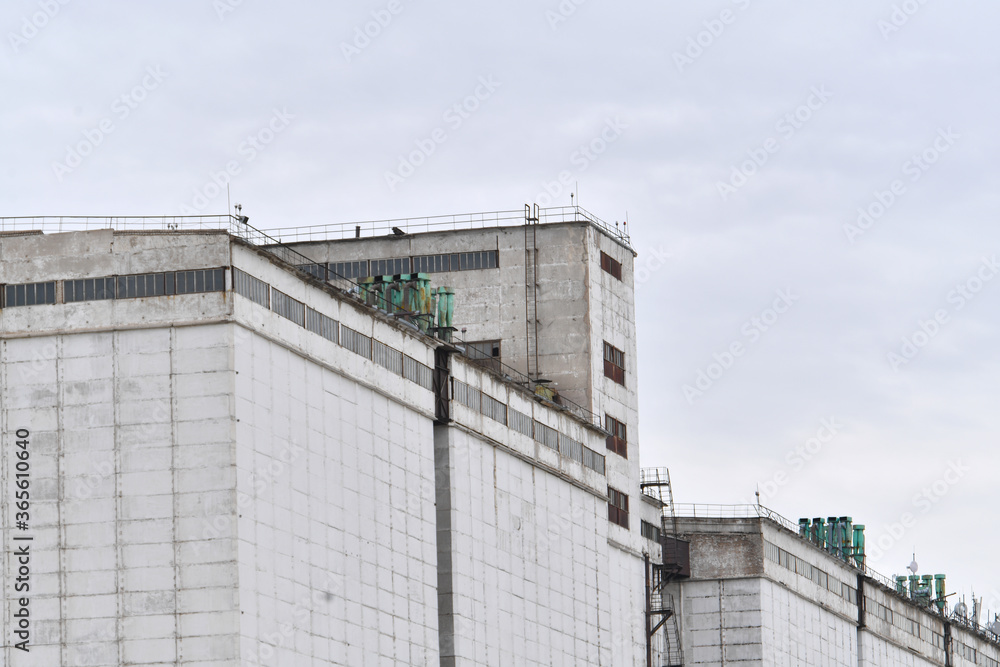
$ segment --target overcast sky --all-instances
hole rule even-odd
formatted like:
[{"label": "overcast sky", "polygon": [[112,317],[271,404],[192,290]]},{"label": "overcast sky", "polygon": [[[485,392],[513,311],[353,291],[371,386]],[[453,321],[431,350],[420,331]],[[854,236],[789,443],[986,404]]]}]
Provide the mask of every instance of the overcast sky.
[{"label": "overcast sky", "polygon": [[232,197],[258,228],[520,208],[527,202],[570,204],[566,182],[578,182],[579,204],[611,223],[628,217],[637,259],[642,463],[670,466],[678,502],[731,503],[751,500],[759,483],[762,502],[788,517],[852,515],[885,554],[871,563],[885,574],[902,573],[914,549],[922,573],[946,572],[951,590],[982,593],[1000,611],[1000,576],[995,565],[1000,355],[997,90],[999,5],[985,1],[850,0],[818,3],[735,0],[616,3],[602,0],[435,3],[391,0],[346,3],[183,0],[167,3],[6,0],[1,10],[0,216],[225,213],[226,194],[214,184],[232,180]]}]

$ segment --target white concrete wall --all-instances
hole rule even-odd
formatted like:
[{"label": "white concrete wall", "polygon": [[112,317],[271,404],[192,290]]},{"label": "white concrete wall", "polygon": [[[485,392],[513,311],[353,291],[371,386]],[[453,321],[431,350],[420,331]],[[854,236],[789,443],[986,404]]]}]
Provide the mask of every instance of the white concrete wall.
[{"label": "white concrete wall", "polygon": [[431,419],[406,405],[253,333],[236,350],[237,461],[239,509],[240,627],[243,664],[280,665],[380,665],[429,667],[438,665],[433,439]]},{"label": "white concrete wall", "polygon": [[903,667],[934,667],[943,665],[946,663],[932,661],[901,646],[890,642],[880,636],[867,631],[861,631],[858,636],[859,652],[857,666],[862,667],[882,667],[889,665]]},{"label": "white concrete wall", "polygon": [[[603,626],[606,620],[611,632],[604,635],[610,645],[610,660],[601,661],[600,665],[644,665],[646,648],[645,625],[645,567],[641,554],[630,549],[623,549],[620,545],[609,540],[606,559],[607,569],[599,571],[599,585],[609,597],[608,614],[604,614],[605,600],[597,601]],[[611,523],[609,528],[612,535],[625,530]],[[638,526],[634,525],[634,533],[638,535]],[[606,519],[606,512],[598,517]],[[607,656],[605,651],[601,657]]]},{"label": "white concrete wall", "polygon": [[641,572],[641,560],[608,545],[607,499],[567,482],[460,427],[439,427],[436,434],[439,480],[438,503],[441,556],[442,665],[458,667],[524,665],[639,665],[643,655],[641,616],[634,605],[643,590],[633,584]]},{"label": "white concrete wall", "polygon": [[[589,335],[587,361],[592,390],[587,400],[592,410],[603,421],[606,413],[627,425],[627,459],[611,451],[606,451],[608,484],[631,495],[630,501],[636,515],[631,527],[634,534],[629,538],[632,548],[642,550],[650,547],[636,539],[639,535],[639,519],[660,525],[660,517],[656,509],[641,501],[636,492],[640,475],[640,450],[637,390],[639,369],[635,320],[634,281],[633,271],[634,257],[633,252],[592,226],[581,227],[586,254],[583,276],[587,283],[586,331]],[[626,369],[624,386],[604,376],[603,345],[605,341],[624,351]],[[622,264],[622,280],[617,279],[600,267],[602,251]]]},{"label": "white concrete wall", "polygon": [[[909,652],[924,656],[933,663],[943,664],[945,660],[944,651],[933,643],[932,633],[937,633],[943,637],[944,629],[940,619],[876,585],[870,584],[865,586],[866,606],[865,625],[873,637],[867,648],[879,655],[879,651],[891,653],[896,649],[881,645],[887,642],[895,647],[900,647]],[[881,617],[876,610],[879,604],[884,605],[892,611],[893,619],[892,624]],[[908,631],[905,619],[915,620],[921,626],[918,630],[919,636]]]},{"label": "white concrete wall", "polygon": [[[953,667],[971,667],[975,665],[984,665],[991,667],[1000,661],[1000,647],[984,639],[982,635],[977,634],[967,628],[953,624],[951,628],[953,645],[952,660]],[[957,645],[959,642],[976,651],[974,663],[971,656],[963,657]]]},{"label": "white concrete wall", "polygon": [[857,639],[856,624],[777,583],[764,579],[761,583],[761,629],[764,648],[764,664],[776,667],[854,667],[857,663]]},{"label": "white concrete wall", "polygon": [[680,622],[685,665],[716,665],[733,662],[746,666],[769,664],[763,662],[764,653],[761,630],[762,614],[761,583],[760,579],[732,579],[709,581],[690,581],[683,584],[680,603]]},{"label": "white concrete wall", "polygon": [[[206,505],[232,506],[236,472],[232,459],[233,405],[232,329],[228,324],[201,327],[73,334],[4,340],[2,344],[2,419],[6,445],[20,428],[30,429],[32,512],[28,535],[34,535],[31,600],[33,635],[30,653],[15,650],[5,641],[5,665],[117,665],[125,663],[235,665],[237,656],[236,545],[230,537],[204,534],[200,518]],[[10,578],[17,566],[9,554],[13,531],[4,520],[5,632],[11,627]],[[12,516],[13,447],[4,446],[1,488],[4,517]]]},{"label": "white concrete wall", "polygon": [[[795,554],[798,558],[823,571],[828,575],[828,586],[820,586],[817,582],[765,557],[763,563],[766,576],[783,586],[799,594],[803,599],[810,600],[856,626],[858,615],[857,605],[836,592],[829,590],[833,588],[842,591],[844,583],[852,589],[857,589],[857,571],[848,566],[845,562],[803,540],[796,534],[775,524],[761,521],[762,535],[765,540],[788,552]],[[839,582],[841,586],[831,585],[834,581]]]}]

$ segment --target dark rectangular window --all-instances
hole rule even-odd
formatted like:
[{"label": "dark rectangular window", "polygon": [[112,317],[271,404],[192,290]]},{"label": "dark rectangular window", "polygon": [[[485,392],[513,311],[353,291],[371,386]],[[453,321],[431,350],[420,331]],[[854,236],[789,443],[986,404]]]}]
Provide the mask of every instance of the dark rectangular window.
[{"label": "dark rectangular window", "polygon": [[406,258],[399,258],[372,260],[370,261],[372,275],[377,276],[406,274],[410,273],[410,260],[407,256]]},{"label": "dark rectangular window", "polygon": [[369,264],[367,260],[359,260],[361,261],[338,262],[329,264],[329,269],[333,275],[331,277],[340,277],[353,280],[370,276],[369,269]]},{"label": "dark rectangular window", "polygon": [[6,286],[4,297],[4,307],[10,307],[49,304],[55,304],[55,281]]},{"label": "dark rectangular window", "polygon": [[573,460],[583,463],[584,459],[583,451],[584,447],[581,443],[559,432],[558,438],[559,442],[559,450],[562,455]]},{"label": "dark rectangular window", "polygon": [[453,378],[452,381],[452,394],[454,399],[460,403],[478,412],[481,410],[481,404],[482,392],[478,389]]},{"label": "dark rectangular window", "polygon": [[608,449],[627,459],[627,432],[625,424],[606,414],[605,419],[605,430],[612,434],[607,437],[606,444]]},{"label": "dark rectangular window", "polygon": [[340,335],[341,345],[353,352],[368,359],[372,359],[372,339],[369,337],[341,324],[341,331]]},{"label": "dark rectangular window", "polygon": [[284,293],[276,289],[272,288],[272,310],[279,315],[292,321],[301,326],[305,326],[305,319],[304,304],[296,300]]},{"label": "dark rectangular window", "polygon": [[161,296],[167,293],[165,289],[166,276],[171,274],[155,273],[157,274],[144,274],[125,276],[118,276],[117,281],[117,298],[135,298],[155,296]]},{"label": "dark rectangular window", "polygon": [[625,384],[625,356],[623,351],[604,341],[604,370],[605,376],[617,383],[623,385]]},{"label": "dark rectangular window", "polygon": [[600,257],[602,269],[620,281],[622,278],[622,264],[602,251]]},{"label": "dark rectangular window", "polygon": [[403,361],[403,377],[427,389],[432,389],[432,369],[426,365],[404,354]]},{"label": "dark rectangular window", "polygon": [[466,343],[465,352],[465,356],[479,365],[483,366],[499,372],[501,365],[501,340],[488,340],[486,341],[475,341]]},{"label": "dark rectangular window", "polygon": [[498,252],[493,250],[464,253],[416,256],[412,258],[412,272],[417,273],[429,273],[471,270],[492,269],[498,267]]},{"label": "dark rectangular window", "polygon": [[590,449],[583,446],[583,465],[601,474],[605,474],[605,457]]},{"label": "dark rectangular window", "polygon": [[510,418],[509,423],[511,428],[520,433],[529,437],[533,437],[533,421],[531,417],[512,408],[508,410]]},{"label": "dark rectangular window", "polygon": [[327,280],[327,264],[317,264],[312,264],[297,265],[297,268],[321,280]]},{"label": "dark rectangular window", "polygon": [[338,343],[339,324],[337,321],[319,312],[307,307],[306,310],[306,328],[315,333],[335,343]]},{"label": "dark rectangular window", "polygon": [[372,359],[376,363],[399,375],[403,375],[403,356],[401,352],[373,338],[372,343]]},{"label": "dark rectangular window", "polygon": [[225,269],[206,269],[177,272],[173,274],[176,294],[185,294],[224,291],[225,287]]},{"label": "dark rectangular window", "polygon": [[111,277],[76,280],[70,280],[64,281],[64,303],[70,303],[91,300],[107,300],[116,298],[115,279]]},{"label": "dark rectangular window", "polygon": [[558,432],[550,427],[535,420],[534,425],[534,439],[547,447],[558,451]]},{"label": "dark rectangular window", "polygon": [[[242,296],[266,308],[270,308],[270,289],[268,284],[246,273],[239,269],[233,268],[233,276],[234,290]],[[171,282],[172,274],[168,274],[167,276],[169,289],[168,294],[172,292],[172,284]]]},{"label": "dark rectangular window", "polygon": [[608,509],[608,515],[609,521],[627,529],[629,528],[629,509],[628,496],[621,492],[608,486],[608,494],[609,498]]},{"label": "dark rectangular window", "polygon": [[481,404],[480,409],[481,413],[490,418],[505,425],[507,424],[507,405],[483,393],[481,396]]},{"label": "dark rectangular window", "polygon": [[660,540],[660,528],[652,523],[642,520],[641,523],[641,533],[643,537],[658,543]]}]

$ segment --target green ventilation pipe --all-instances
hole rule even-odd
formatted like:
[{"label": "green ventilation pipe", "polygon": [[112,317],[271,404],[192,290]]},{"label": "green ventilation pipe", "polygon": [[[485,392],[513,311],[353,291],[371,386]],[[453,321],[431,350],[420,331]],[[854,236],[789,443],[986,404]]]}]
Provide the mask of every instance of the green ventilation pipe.
[{"label": "green ventilation pipe", "polygon": [[939,612],[943,613],[944,610],[946,594],[945,589],[945,583],[946,575],[942,574],[934,574],[935,588],[935,598],[934,602],[937,607]]},{"label": "green ventilation pipe", "polygon": [[864,534],[865,526],[861,524],[855,524],[853,527],[853,553],[856,566],[862,569],[865,567],[865,538]]},{"label": "green ventilation pipe", "polygon": [[826,538],[824,523],[824,519],[821,517],[817,517],[813,519],[812,528],[812,541],[821,548],[825,548]]},{"label": "green ventilation pipe", "polygon": [[838,524],[840,551],[840,557],[845,561],[850,562],[850,559],[853,554],[852,529],[851,530],[852,521],[852,517],[846,516],[839,518]]},{"label": "green ventilation pipe", "polygon": [[839,540],[838,519],[837,517],[827,517],[827,550],[834,555],[839,554],[840,548]]},{"label": "green ventilation pipe", "polygon": [[451,342],[452,338],[452,334],[451,330],[452,326],[454,311],[454,291],[449,287],[438,287],[437,293],[438,297],[437,307],[438,317],[439,337],[447,342]]}]

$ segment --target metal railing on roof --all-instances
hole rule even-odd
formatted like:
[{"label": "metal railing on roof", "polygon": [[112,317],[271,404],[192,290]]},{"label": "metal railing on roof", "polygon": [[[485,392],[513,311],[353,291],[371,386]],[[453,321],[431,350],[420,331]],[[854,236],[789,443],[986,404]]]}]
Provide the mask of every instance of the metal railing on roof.
[{"label": "metal railing on roof", "polygon": [[766,518],[798,534],[798,524],[792,522],[775,511],[761,505],[733,504],[713,504],[679,503],[675,505],[676,515],[680,518]]},{"label": "metal railing on roof", "polygon": [[[257,230],[249,228],[276,243],[294,243],[355,238],[359,233],[364,237],[392,235],[394,228],[407,233],[516,226],[526,223],[524,208],[513,210],[338,223]],[[165,216],[28,216],[0,217],[0,232],[23,231],[61,232],[102,229],[153,231],[162,231],[222,229],[239,236],[248,231],[238,216],[222,214],[217,215]],[[631,248],[627,224],[609,224],[580,206],[538,208],[538,224],[574,222],[589,222]]]},{"label": "metal railing on roof", "polygon": [[[365,237],[394,235],[394,228],[406,234],[426,232],[517,226],[525,224],[525,210],[514,210],[378,220],[291,227],[267,230],[269,234],[275,236],[285,243],[314,242]],[[564,222],[590,222],[631,248],[627,225],[610,224],[579,206],[539,208],[539,225]]]},{"label": "metal railing on roof", "polygon": [[107,229],[131,231],[225,230],[235,233],[239,221],[234,215],[217,215],[173,216],[36,216],[0,217],[0,232],[27,231],[37,231],[53,233]]}]

